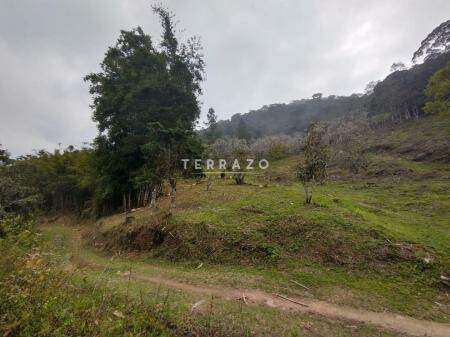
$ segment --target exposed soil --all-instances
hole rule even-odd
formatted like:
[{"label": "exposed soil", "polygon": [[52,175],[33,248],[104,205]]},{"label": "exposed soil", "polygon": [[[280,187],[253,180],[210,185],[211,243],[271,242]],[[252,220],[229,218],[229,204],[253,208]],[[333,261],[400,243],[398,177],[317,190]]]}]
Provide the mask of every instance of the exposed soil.
[{"label": "exposed soil", "polygon": [[[227,300],[241,300],[250,305],[255,305],[266,306],[284,311],[310,313],[319,315],[331,318],[363,323],[376,326],[385,329],[412,336],[427,336],[446,337],[450,336],[450,324],[441,323],[416,319],[406,316],[385,312],[374,312],[330,303],[314,299],[294,297],[287,297],[281,294],[273,294],[257,289],[235,289],[221,286],[195,285],[159,276],[152,276],[139,273],[123,273],[122,276],[127,279],[132,279],[154,283],[188,292],[218,297]],[[111,267],[106,264],[100,264],[89,261],[77,261],[77,267],[85,267],[95,269],[106,268]],[[74,236],[69,245],[73,248],[79,249],[83,245],[74,243],[82,239],[78,230],[76,230],[77,235]]]},{"label": "exposed soil", "polygon": [[213,295],[228,300],[243,300],[250,305],[263,305],[282,310],[287,310],[293,312],[307,312],[331,318],[354,321],[377,326],[386,329],[414,336],[427,336],[446,337],[450,336],[450,325],[446,324],[416,319],[400,315],[387,312],[382,313],[374,312],[343,306],[337,305],[322,301],[304,298],[295,298],[289,297],[283,298],[276,294],[270,294],[257,289],[234,289],[214,286],[200,286],[183,283],[170,279],[159,277],[148,276],[140,274],[132,274],[127,277],[143,281],[147,281],[189,292],[204,294],[209,296]]}]

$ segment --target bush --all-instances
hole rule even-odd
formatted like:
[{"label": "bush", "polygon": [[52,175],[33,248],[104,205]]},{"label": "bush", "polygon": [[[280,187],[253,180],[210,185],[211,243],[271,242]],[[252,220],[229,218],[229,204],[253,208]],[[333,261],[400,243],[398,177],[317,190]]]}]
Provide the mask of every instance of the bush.
[{"label": "bush", "polygon": [[0,220],[0,238],[5,238],[8,236],[19,236],[26,231],[30,232],[33,228],[34,222],[33,220],[26,220],[23,216],[19,215],[9,214]]},{"label": "bush", "polygon": [[82,279],[81,282],[71,274],[60,270],[48,256],[41,251],[41,242],[33,227],[33,221],[25,222],[19,217],[11,217],[0,222],[4,237],[0,241],[0,335],[5,336],[158,336],[174,336],[173,328],[168,319],[166,310],[126,300],[105,288]]}]

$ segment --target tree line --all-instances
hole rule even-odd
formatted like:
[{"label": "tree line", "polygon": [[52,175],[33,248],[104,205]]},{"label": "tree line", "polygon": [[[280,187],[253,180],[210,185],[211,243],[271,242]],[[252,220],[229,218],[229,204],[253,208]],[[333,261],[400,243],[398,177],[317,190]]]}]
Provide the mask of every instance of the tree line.
[{"label": "tree line", "polygon": [[[422,41],[412,57],[413,65],[409,70],[403,62],[394,62],[390,69],[391,73],[382,81],[371,81],[367,86],[364,93],[355,93],[349,96],[337,96],[333,95],[325,96],[321,93],[316,93],[309,99],[296,100],[289,103],[279,103],[268,105],[244,114],[235,114],[228,120],[216,121],[211,129],[209,120],[201,135],[207,136],[209,141],[222,137],[235,137],[250,140],[269,135],[286,134],[290,135],[300,133],[305,134],[308,127],[312,122],[324,120],[337,119],[350,116],[359,116],[363,118],[368,118],[373,127],[377,127],[419,118],[434,111],[428,103],[429,108],[425,109],[425,104],[433,99],[433,93],[427,88],[430,77],[441,69],[447,66],[450,61],[450,19],[439,25]],[[441,94],[441,101],[448,100],[448,96]],[[448,75],[441,73],[440,83]]]},{"label": "tree line", "polygon": [[[153,6],[153,11],[161,22],[162,34],[158,43],[139,27],[121,32],[116,44],[108,49],[101,65],[101,72],[88,74],[85,79],[89,84],[92,98],[93,119],[97,125],[99,133],[90,148],[58,150],[53,153],[43,151],[13,160],[4,160],[2,167],[2,178],[14,181],[14,186],[30,186],[30,194],[34,193],[39,196],[39,205],[48,210],[74,210],[78,212],[87,208],[99,215],[109,213],[123,207],[125,211],[152,203],[164,181],[170,185],[172,202],[175,206],[177,176],[180,171],[181,158],[191,157],[201,152],[202,145],[194,130],[200,111],[198,98],[201,93],[201,83],[204,77],[204,63],[200,39],[194,36],[183,42],[176,37],[174,15],[163,6]],[[11,207],[2,201],[2,207]],[[7,154],[2,152],[2,158]]]},{"label": "tree line", "polygon": [[[101,65],[101,72],[86,75],[92,97],[93,118],[98,128],[98,134],[93,143],[77,149],[72,146],[50,152],[43,150],[13,159],[0,144],[0,218],[9,212],[26,213],[35,210],[76,213],[81,216],[101,216],[121,209],[127,213],[133,208],[149,206],[154,207],[164,184],[169,185],[172,207],[176,207],[177,181],[178,177],[196,173],[194,168],[183,170],[182,158],[204,158],[243,159],[250,155],[257,159],[263,158],[276,160],[294,154],[305,153],[297,171],[297,177],[305,187],[306,201],[310,203],[312,187],[326,178],[326,168],[329,160],[340,162],[355,174],[365,166],[361,133],[374,121],[401,120],[417,117],[424,113],[449,115],[450,69],[448,46],[448,22],[427,37],[414,57],[423,57],[426,61],[409,69],[398,63],[393,66],[393,73],[381,82],[373,84],[365,94],[357,94],[347,97],[327,96],[317,92],[312,99],[295,101],[289,104],[274,104],[246,114],[233,116],[230,121],[219,121],[213,107],[208,110],[206,128],[198,133],[195,129],[200,112],[199,101],[205,66],[199,39],[195,36],[181,43],[175,35],[174,15],[160,5],[152,8],[160,20],[162,33],[158,43],[139,27],[128,31],[121,31],[116,44],[108,49]],[[237,184],[244,184],[245,173],[240,172],[233,176]],[[314,120],[339,120],[326,126]],[[435,41],[446,44],[444,48],[436,49]],[[330,153],[329,145],[340,150]]]}]

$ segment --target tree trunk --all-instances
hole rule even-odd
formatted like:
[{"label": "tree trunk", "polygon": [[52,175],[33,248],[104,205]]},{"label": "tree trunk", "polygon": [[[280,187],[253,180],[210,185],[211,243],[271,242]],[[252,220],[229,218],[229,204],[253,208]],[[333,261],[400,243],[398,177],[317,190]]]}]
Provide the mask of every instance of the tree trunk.
[{"label": "tree trunk", "polygon": [[153,208],[157,207],[156,206],[157,187],[156,185],[155,185],[152,190],[151,195],[150,207]]},{"label": "tree trunk", "polygon": [[137,208],[141,207],[142,199],[142,188],[140,187],[138,192],[137,199]]},{"label": "tree trunk", "polygon": [[170,178],[169,181],[170,186],[171,190],[170,194],[171,198],[171,202],[170,207],[171,209],[176,208],[176,178]]},{"label": "tree trunk", "polygon": [[128,199],[127,201],[127,197],[125,193],[123,193],[123,202],[125,218],[124,221],[125,224],[129,223],[130,217],[130,197],[130,192],[128,195]]}]

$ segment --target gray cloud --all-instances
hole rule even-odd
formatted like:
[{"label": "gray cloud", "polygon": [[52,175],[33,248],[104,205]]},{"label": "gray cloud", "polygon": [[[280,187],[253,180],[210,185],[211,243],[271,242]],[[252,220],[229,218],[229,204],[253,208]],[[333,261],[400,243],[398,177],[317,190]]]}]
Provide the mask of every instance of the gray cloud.
[{"label": "gray cloud", "polygon": [[[407,63],[422,39],[437,25],[448,18],[450,3],[445,0],[424,1],[420,0],[378,1],[335,0],[323,1],[224,1],[180,0],[165,2],[178,16],[183,37],[197,34],[202,37],[207,65],[207,80],[204,84],[203,116],[209,106],[213,106],[221,118],[227,118],[236,113],[243,113],[266,104],[289,101],[310,96],[314,92],[343,95],[362,91],[368,81],[385,77],[393,61],[402,61]],[[114,43],[121,29],[129,29],[138,25],[157,39],[160,33],[157,20],[150,11],[151,2],[143,0],[81,0],[77,1],[49,0],[3,0],[0,4],[0,142],[17,155],[41,148],[52,149],[61,143],[65,146],[92,140],[96,133],[89,106],[88,86],[81,80],[85,74],[96,70],[108,46]]]}]

